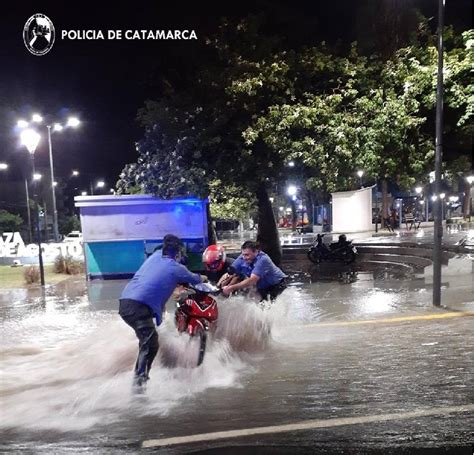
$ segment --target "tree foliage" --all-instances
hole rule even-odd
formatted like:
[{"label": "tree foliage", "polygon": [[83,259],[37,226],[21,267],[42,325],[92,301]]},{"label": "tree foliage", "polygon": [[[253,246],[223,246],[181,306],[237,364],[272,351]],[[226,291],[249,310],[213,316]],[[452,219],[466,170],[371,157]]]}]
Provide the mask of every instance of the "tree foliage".
[{"label": "tree foliage", "polygon": [[[124,192],[150,192],[166,198],[190,194],[203,196],[211,193],[216,179],[230,191],[220,196],[220,202],[226,198],[231,204],[225,208],[232,212],[236,207],[235,194],[258,193],[258,206],[264,205],[266,185],[286,180],[287,175],[285,165],[289,160],[297,160],[308,189],[329,192],[348,189],[357,184],[356,169],[362,169],[375,179],[390,179],[407,188],[432,170],[434,151],[434,118],[437,54],[434,37],[421,27],[415,41],[410,45],[383,55],[361,55],[355,42],[349,49],[341,46],[331,47],[325,44],[289,49],[273,37],[261,33],[261,17],[253,17],[233,25],[224,21],[219,31],[208,43],[216,59],[202,68],[180,89],[168,83],[166,93],[158,100],[148,101],[138,114],[146,130],[145,137],[137,145],[138,161],[126,166],[117,187]],[[458,38],[448,29],[445,59],[447,126],[455,141],[472,131],[473,99],[473,30]]]},{"label": "tree foliage", "polygon": [[18,231],[23,223],[23,219],[19,215],[13,214],[7,211],[2,209],[0,212],[0,233],[7,232],[13,232]]}]

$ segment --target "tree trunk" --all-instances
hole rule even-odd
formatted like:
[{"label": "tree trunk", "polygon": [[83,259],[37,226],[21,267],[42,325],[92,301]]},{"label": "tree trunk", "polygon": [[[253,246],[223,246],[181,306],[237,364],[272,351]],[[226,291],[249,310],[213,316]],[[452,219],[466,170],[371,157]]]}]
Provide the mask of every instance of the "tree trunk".
[{"label": "tree trunk", "polygon": [[212,245],[217,243],[217,236],[216,231],[214,225],[212,221],[212,217],[210,211],[210,207],[209,203],[206,203],[207,226],[208,228],[208,239],[209,245]]},{"label": "tree trunk", "polygon": [[267,191],[264,184],[260,184],[256,192],[256,195],[258,203],[258,222],[257,241],[259,243],[261,250],[268,254],[274,263],[277,265],[281,264],[282,253],[276,221],[268,195]]}]

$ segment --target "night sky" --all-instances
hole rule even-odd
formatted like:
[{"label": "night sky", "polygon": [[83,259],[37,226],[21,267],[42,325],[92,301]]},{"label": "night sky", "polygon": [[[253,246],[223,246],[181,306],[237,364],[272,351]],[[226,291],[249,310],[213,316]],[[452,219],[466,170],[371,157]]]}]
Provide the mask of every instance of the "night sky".
[{"label": "night sky", "polygon": [[[155,82],[163,76],[179,79],[182,72],[191,73],[208,57],[203,41],[217,28],[221,17],[238,18],[253,13],[265,13],[269,19],[269,28],[292,44],[313,43],[323,40],[349,42],[360,37],[360,6],[370,0],[358,1],[305,2],[261,1],[257,0],[215,4],[203,2],[128,2],[128,6],[98,7],[99,3],[69,2],[54,3],[48,2],[17,2],[17,6],[2,10],[0,37],[0,161],[10,163],[10,168],[4,179],[16,179],[22,171],[27,153],[19,144],[14,127],[18,118],[27,118],[35,111],[51,116],[51,121],[62,121],[70,114],[76,114],[82,121],[81,129],[64,132],[53,137],[55,169],[58,178],[67,178],[73,168],[90,173],[92,178],[105,178],[109,185],[114,185],[123,165],[136,159],[134,144],[142,136],[142,129],[135,120],[138,108],[142,106],[145,99],[160,94]],[[109,41],[61,40],[61,30],[108,29],[195,29],[198,41]],[[51,51],[43,57],[32,56],[25,48],[22,37],[22,29],[27,19],[34,13],[43,13],[51,19],[56,29],[56,41]],[[462,30],[471,26],[472,4],[470,0],[447,0],[446,20]],[[437,0],[412,0],[426,16],[435,16],[437,9]],[[36,158],[39,166],[47,166],[47,141],[43,133],[43,139],[37,151]],[[398,0],[402,5],[410,0]]]}]

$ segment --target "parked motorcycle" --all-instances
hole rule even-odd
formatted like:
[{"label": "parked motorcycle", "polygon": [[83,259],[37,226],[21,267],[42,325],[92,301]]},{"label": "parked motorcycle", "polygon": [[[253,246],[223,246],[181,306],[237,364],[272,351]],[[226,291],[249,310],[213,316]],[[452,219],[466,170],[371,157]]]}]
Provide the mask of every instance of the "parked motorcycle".
[{"label": "parked motorcycle", "polygon": [[318,234],[315,243],[310,248],[307,253],[309,260],[314,263],[318,264],[324,261],[332,262],[336,262],[340,261],[346,264],[350,264],[356,259],[357,251],[356,247],[352,245],[352,241],[348,241],[345,235],[343,234],[339,236],[339,241],[333,243],[328,247],[323,241],[324,234]]},{"label": "parked motorcycle", "polygon": [[199,338],[199,351],[197,361],[197,366],[201,365],[204,358],[207,340],[207,333],[213,329],[218,317],[218,312],[217,301],[211,296],[220,292],[220,289],[208,283],[203,283],[192,286],[188,285],[184,290],[177,303],[177,308],[175,314],[175,320],[176,326],[179,332],[185,332],[191,337],[195,337]]}]

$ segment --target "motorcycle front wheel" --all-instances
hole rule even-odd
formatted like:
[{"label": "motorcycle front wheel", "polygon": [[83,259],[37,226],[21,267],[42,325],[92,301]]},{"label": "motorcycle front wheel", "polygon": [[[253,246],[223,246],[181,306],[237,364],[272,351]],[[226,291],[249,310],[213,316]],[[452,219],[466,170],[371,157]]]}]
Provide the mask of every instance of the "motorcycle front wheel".
[{"label": "motorcycle front wheel", "polygon": [[205,330],[200,326],[198,326],[195,330],[193,336],[199,339],[199,349],[197,362],[197,366],[201,365],[203,361],[205,353],[207,340],[207,334]]},{"label": "motorcycle front wheel", "polygon": [[319,264],[322,260],[321,254],[315,249],[310,249],[307,254],[308,259],[312,262],[316,264]]}]

